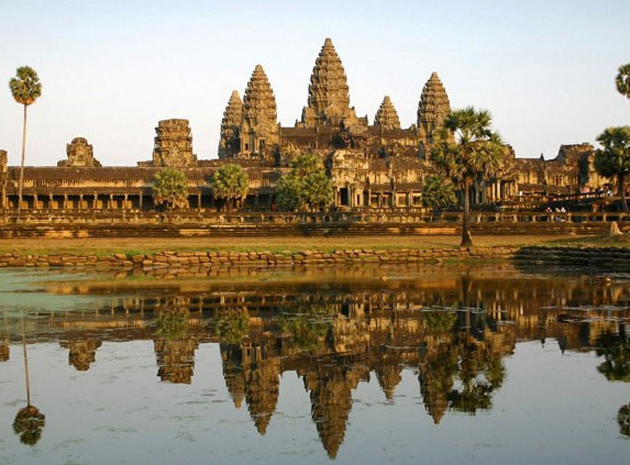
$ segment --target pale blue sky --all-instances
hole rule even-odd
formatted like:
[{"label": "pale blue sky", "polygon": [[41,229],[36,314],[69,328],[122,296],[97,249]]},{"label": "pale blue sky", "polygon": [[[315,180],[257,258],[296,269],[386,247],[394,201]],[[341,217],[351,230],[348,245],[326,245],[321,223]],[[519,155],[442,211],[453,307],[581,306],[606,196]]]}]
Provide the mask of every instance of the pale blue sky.
[{"label": "pale blue sky", "polygon": [[27,165],[52,165],[65,157],[65,145],[75,136],[85,136],[94,145],[95,155],[104,165],[131,165],[151,157],[157,121],[173,117],[190,119],[195,153],[202,159],[216,158],[220,121],[232,89],[242,94],[256,64],[263,64],[276,96],[279,119],[284,126],[292,126],[306,103],[309,75],[325,38],[330,36],[343,62],[349,82],[351,102],[358,114],[373,117],[384,95],[390,95],[405,128],[415,122],[419,95],[432,70],[439,74],[455,109],[470,105],[491,110],[495,126],[520,157],[555,156],[560,144],[592,142],[605,127],[630,123],[630,103],[617,92],[613,81],[619,65],[630,62],[630,0],[364,1],[176,1],[0,0],[0,77],[6,84],[0,90],[0,148],[8,149],[10,165],[19,165],[21,137],[21,107],[13,101],[7,84],[18,66],[29,65],[37,70],[44,86],[42,96],[29,110],[29,137]]}]

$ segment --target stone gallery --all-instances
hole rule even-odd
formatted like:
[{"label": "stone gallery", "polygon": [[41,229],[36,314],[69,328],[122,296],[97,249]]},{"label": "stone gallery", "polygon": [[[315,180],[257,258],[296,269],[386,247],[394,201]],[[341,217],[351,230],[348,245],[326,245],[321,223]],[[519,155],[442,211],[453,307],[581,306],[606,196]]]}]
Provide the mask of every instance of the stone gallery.
[{"label": "stone gallery", "polygon": [[[249,176],[249,191],[240,208],[266,210],[275,209],[275,185],[295,157],[302,153],[312,153],[321,158],[334,186],[334,206],[341,208],[410,208],[422,206],[423,179],[435,170],[428,159],[434,135],[451,109],[448,95],[437,73],[433,72],[421,90],[416,124],[402,129],[395,106],[389,96],[384,96],[371,125],[367,116],[361,118],[350,104],[349,88],[344,68],[331,40],[327,38],[315,62],[308,88],[307,104],[293,127],[282,127],[277,119],[277,108],[273,89],[261,65],[256,66],[241,98],[235,89],[230,96],[221,123],[218,159],[200,161],[193,151],[193,139],[189,122],[184,119],[171,119],[158,122],[152,160],[138,162],[136,167],[103,167],[95,157],[92,145],[83,137],[74,138],[67,146],[67,159],[59,162],[57,167],[25,167],[22,210],[93,209],[153,209],[152,186],[156,175],[163,167],[176,167],[185,173],[189,181],[189,207],[196,209],[216,208],[219,204],[213,197],[210,183],[213,173],[224,163],[240,164]],[[495,177],[476,184],[472,192],[474,203],[490,203],[514,199],[524,195],[543,195],[571,194],[600,188],[607,181],[596,174],[593,164],[594,149],[590,144],[562,145],[554,160],[516,158],[511,146],[507,146],[500,173]],[[19,168],[7,166],[7,152],[0,150],[0,207],[7,209],[17,209]]]}]

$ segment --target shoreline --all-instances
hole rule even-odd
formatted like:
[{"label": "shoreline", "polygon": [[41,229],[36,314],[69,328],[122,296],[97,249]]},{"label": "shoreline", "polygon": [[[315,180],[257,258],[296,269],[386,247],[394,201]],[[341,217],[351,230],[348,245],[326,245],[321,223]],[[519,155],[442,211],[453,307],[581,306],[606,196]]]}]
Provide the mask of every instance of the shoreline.
[{"label": "shoreline", "polygon": [[473,262],[488,263],[495,261],[517,261],[539,265],[563,265],[612,268],[620,272],[630,272],[630,248],[614,246],[579,246],[542,244],[538,245],[505,245],[473,247],[389,248],[353,248],[333,250],[315,249],[273,251],[269,250],[249,251],[212,250],[208,251],[177,251],[169,250],[150,253],[133,252],[98,255],[87,253],[34,254],[10,252],[0,253],[0,268],[55,268],[107,270],[116,269],[126,270],[137,269],[147,272],[205,271],[207,275],[210,270],[238,268],[298,269],[312,267],[329,267],[355,265],[377,266],[406,265],[439,265],[453,263],[469,263]]}]

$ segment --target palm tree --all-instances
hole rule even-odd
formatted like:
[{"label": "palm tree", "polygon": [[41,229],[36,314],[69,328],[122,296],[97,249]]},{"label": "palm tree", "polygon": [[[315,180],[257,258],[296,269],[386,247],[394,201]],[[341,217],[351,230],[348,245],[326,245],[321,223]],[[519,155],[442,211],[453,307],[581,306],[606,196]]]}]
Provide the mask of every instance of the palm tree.
[{"label": "palm tree", "polygon": [[454,110],[446,116],[443,127],[437,132],[437,140],[431,152],[431,158],[443,175],[451,180],[463,191],[464,201],[463,229],[461,246],[472,246],[472,241],[469,230],[470,220],[470,187],[476,182],[493,175],[498,171],[501,159],[506,151],[499,134],[491,129],[491,114],[486,110],[475,110],[472,106],[461,110]]},{"label": "palm tree", "polygon": [[618,91],[623,95],[630,100],[630,63],[620,66],[618,73],[616,77],[616,86]]},{"label": "palm tree", "polygon": [[42,86],[39,80],[37,73],[31,68],[26,65],[17,69],[16,76],[10,80],[9,85],[12,95],[16,102],[23,105],[23,132],[22,149],[19,182],[18,207],[18,218],[21,211],[24,176],[24,167],[26,147],[27,125],[27,107],[36,101],[41,95]]},{"label": "palm tree", "polygon": [[602,176],[609,177],[616,177],[618,182],[618,190],[621,201],[622,210],[626,213],[630,212],[625,196],[624,184],[626,175],[630,172],[630,126],[624,126],[620,127],[612,127],[608,128],[601,134],[596,139],[603,148],[598,150],[595,155],[594,163],[596,171]]}]

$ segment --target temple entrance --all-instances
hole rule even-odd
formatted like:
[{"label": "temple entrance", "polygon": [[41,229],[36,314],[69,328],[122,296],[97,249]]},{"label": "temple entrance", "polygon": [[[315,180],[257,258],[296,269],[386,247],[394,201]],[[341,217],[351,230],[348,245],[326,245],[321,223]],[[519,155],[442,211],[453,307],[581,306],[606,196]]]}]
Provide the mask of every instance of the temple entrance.
[{"label": "temple entrance", "polygon": [[339,204],[342,206],[349,206],[349,189],[346,187],[342,188],[340,188],[339,193],[340,195],[339,200]]}]

